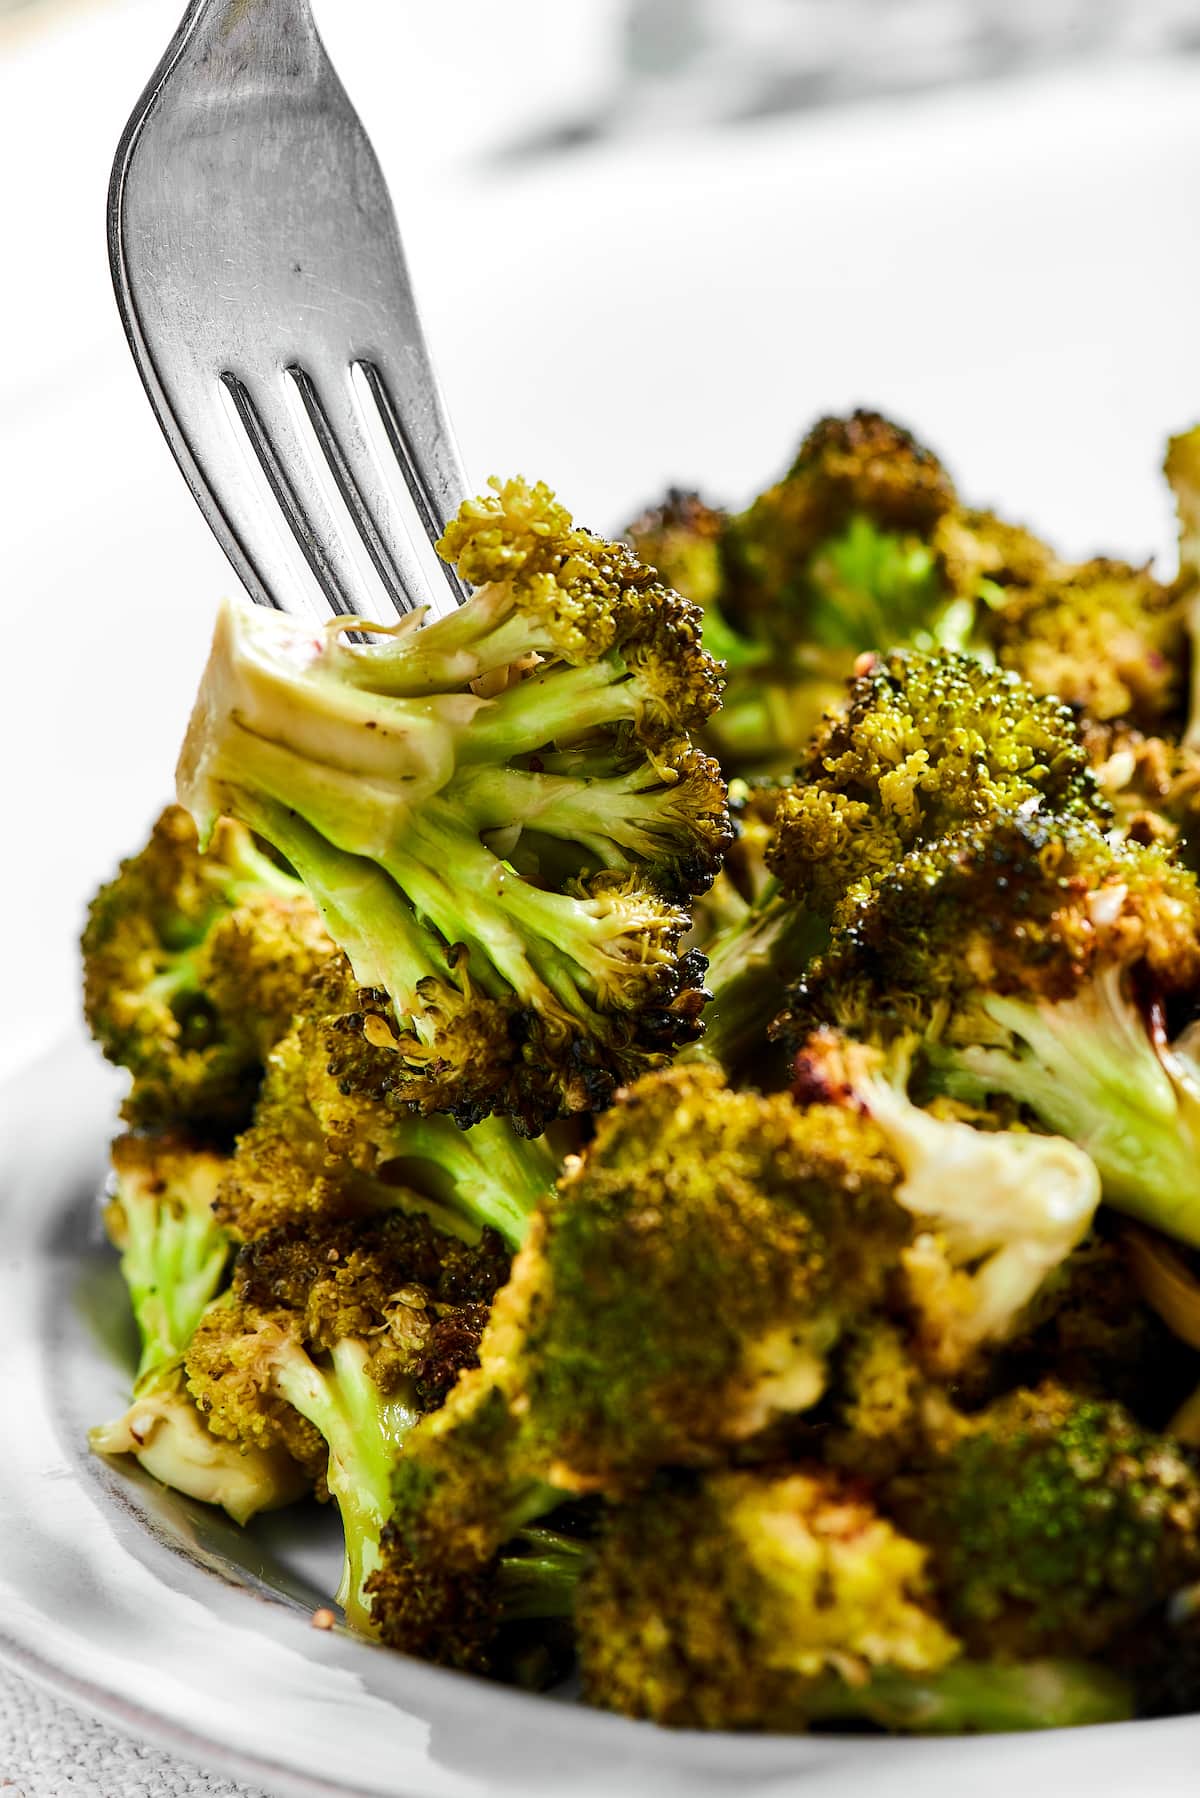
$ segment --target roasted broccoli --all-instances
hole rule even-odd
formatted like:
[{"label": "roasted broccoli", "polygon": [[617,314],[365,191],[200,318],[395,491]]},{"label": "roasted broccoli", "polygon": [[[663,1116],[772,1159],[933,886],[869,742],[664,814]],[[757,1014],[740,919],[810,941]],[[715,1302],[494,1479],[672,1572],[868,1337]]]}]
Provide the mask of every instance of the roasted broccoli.
[{"label": "roasted broccoli", "polygon": [[1094,823],[1017,813],[961,830],[912,852],[854,906],[828,952],[796,984],[776,1029],[799,1047],[814,1025],[830,1021],[857,1035],[918,1034],[922,1069],[939,1090],[972,1101],[999,1094],[1028,1108],[1044,1127],[1077,1142],[1097,1163],[1107,1201],[1180,1238],[1200,1243],[1200,1078],[1187,1031],[1169,1042],[1164,1009],[1176,997],[1189,1004],[1200,979],[1200,897],[1196,877],[1159,847],[1116,842]]},{"label": "roasted broccoli", "polygon": [[948,654],[898,653],[870,661],[850,686],[845,702],[826,716],[789,784],[779,792],[774,813],[774,836],[765,857],[785,892],[821,915],[835,915],[860,889],[880,879],[909,849],[969,821],[1003,813],[1048,810],[1087,817],[1105,815],[1086,753],[1069,710],[1053,699],[1039,699],[1014,675],[987,669],[970,658]]},{"label": "roasted broccoli", "polygon": [[663,1723],[690,1727],[800,1729],[815,1723],[854,1720],[929,1732],[1025,1728],[1112,1720],[1130,1715],[1130,1692],[1118,1677],[1073,1661],[998,1668],[966,1660],[938,1605],[926,1551],[879,1513],[863,1489],[818,1466],[716,1473],[697,1480],[671,1476],[612,1512],[578,1590],[576,1616],[584,1694],[593,1703]]},{"label": "roasted broccoli", "polygon": [[728,685],[722,709],[706,725],[705,740],[728,771],[785,770],[862,652],[901,647],[966,647],[972,636],[976,595],[956,591],[945,579],[933,541],[939,520],[951,515],[956,502],[952,486],[938,460],[901,428],[876,414],[860,411],[845,419],[823,418],[806,437],[789,472],[740,515],[727,516],[694,496],[674,491],[628,528],[639,554],[703,608],[705,645],[727,665]]},{"label": "roasted broccoli", "polygon": [[187,1386],[211,1434],[254,1449],[282,1448],[323,1480],[339,1509],[347,1551],[338,1601],[355,1627],[370,1627],[362,1587],[377,1563],[379,1538],[390,1508],[390,1484],[400,1447],[421,1412],[439,1405],[461,1370],[473,1363],[491,1299],[508,1268],[497,1238],[487,1231],[475,1248],[444,1236],[423,1217],[393,1211],[377,1219],[278,1228],[245,1244],[238,1256],[231,1290],[207,1309],[186,1351]]},{"label": "roasted broccoli", "polygon": [[[845,1321],[880,1294],[910,1223],[893,1198],[898,1173],[879,1132],[868,1120],[836,1106],[800,1110],[785,1093],[769,1099],[729,1089],[716,1068],[694,1065],[646,1077],[597,1122],[596,1138],[539,1212],[484,1332],[479,1368],[461,1380],[443,1409],[420,1424],[398,1469],[389,1553],[439,1577],[478,1578],[516,1531],[574,1494],[633,1490],[662,1465],[709,1465],[774,1422],[812,1407],[824,1391],[828,1356]],[[392,1613],[393,1640],[404,1646],[402,1614]]]},{"label": "roasted broccoli", "polygon": [[393,1056],[393,1085],[409,1105],[470,1123],[499,1111],[533,1134],[557,1116],[604,1106],[617,1088],[698,1034],[703,962],[680,947],[690,921],[686,900],[712,882],[729,836],[721,773],[688,739],[719,703],[719,670],[700,645],[699,613],[625,549],[578,529],[546,488],[515,480],[464,506],[439,547],[477,593],[453,615],[418,629],[412,619],[368,644],[350,644],[335,626],[316,632],[254,608],[224,610],[179,768],[179,790],[206,835],[221,812],[240,817],[274,845],[303,878],[363,986],[385,991],[393,1013],[369,1038]]},{"label": "roasted broccoli", "polygon": [[948,1623],[970,1652],[1004,1659],[1100,1653],[1175,1589],[1200,1575],[1200,1477],[1191,1461],[1170,1439],[1145,1430],[1115,1401],[1082,1397],[1048,1380],[1032,1390],[1017,1390],[973,1416],[954,1418],[930,1453],[888,1484],[882,1495],[884,1508],[910,1536],[928,1544],[939,1600]]},{"label": "roasted broccoli", "polygon": [[161,815],[146,846],[93,899],[83,936],[84,1002],[88,1024],[108,1058],[131,1071],[134,1081],[122,1113],[134,1125],[174,1124],[226,1137],[248,1120],[263,1059],[287,1028],[301,991],[333,946],[302,886],[258,849],[243,825],[212,820],[206,852],[201,854],[194,825],[185,811],[174,805]]},{"label": "roasted broccoli", "polygon": [[[252,1125],[238,1140],[216,1195],[216,1215],[240,1242],[282,1225],[367,1216],[391,1209],[427,1212],[444,1230],[474,1239],[484,1227],[495,1229],[513,1247],[523,1238],[530,1212],[554,1184],[560,1160],[551,1138],[524,1139],[504,1117],[487,1118],[466,1131],[446,1115],[422,1115],[388,1103],[394,1054],[374,1048],[360,1025],[377,1013],[363,1009],[366,996],[357,991],[344,958],[337,955],[312,983],[290,1031],[272,1052]],[[346,1045],[355,1077],[347,1078]]]}]

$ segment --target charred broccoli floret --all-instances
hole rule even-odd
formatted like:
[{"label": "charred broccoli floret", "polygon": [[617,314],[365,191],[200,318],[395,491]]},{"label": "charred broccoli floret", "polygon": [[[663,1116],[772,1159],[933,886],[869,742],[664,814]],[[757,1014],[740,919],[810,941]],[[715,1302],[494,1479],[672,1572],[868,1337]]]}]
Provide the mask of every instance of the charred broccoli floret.
[{"label": "charred broccoli floret", "polygon": [[[845,621],[836,603],[848,584],[834,572],[833,592],[826,595],[819,561],[831,545],[859,529],[864,541],[849,557],[879,559],[878,542],[866,551],[864,525],[874,538],[880,532],[889,554],[901,559],[931,534],[939,519],[956,505],[953,486],[938,459],[901,428],[875,413],[858,411],[846,419],[824,418],[810,431],[787,474],[730,525],[725,548],[732,617],[761,619],[767,632],[785,632],[788,612],[801,614],[805,639],[857,650],[888,647],[907,636],[883,610],[865,621],[872,634],[866,641],[847,636]],[[926,552],[917,571],[917,588],[928,588],[932,559]]]},{"label": "charred broccoli floret", "polygon": [[[252,1125],[239,1137],[216,1196],[216,1215],[237,1240],[244,1241],[282,1225],[371,1215],[391,1209],[427,1212],[444,1230],[471,1238],[490,1227],[514,1247],[523,1239],[530,1213],[555,1182],[560,1159],[550,1138],[524,1139],[505,1118],[493,1116],[464,1131],[449,1117],[391,1108],[388,1082],[395,1056],[375,1049],[358,1026],[371,1015],[340,955],[314,980],[289,1033],[272,1052]],[[345,1080],[345,1045],[349,1042],[355,1079]]]},{"label": "charred broccoli floret", "polygon": [[1100,1669],[1069,1662],[997,1668],[966,1660],[938,1607],[925,1550],[877,1512],[863,1488],[817,1466],[719,1473],[695,1480],[672,1477],[612,1512],[580,1585],[575,1613],[585,1696],[594,1704],[673,1726],[797,1730],[812,1724],[853,1720],[925,1732],[1040,1727],[1127,1717],[1131,1703],[1124,1683]]},{"label": "charred broccoli floret", "polygon": [[797,983],[777,1028],[799,1047],[814,1025],[833,1021],[852,1035],[921,1034],[921,1065],[937,1089],[971,1101],[999,1094],[1026,1107],[1044,1127],[1079,1144],[1096,1161],[1108,1202],[1183,1240],[1200,1243],[1200,1078],[1188,1030],[1168,1041],[1164,1008],[1172,1001],[1190,1004],[1200,978],[1200,898],[1196,878],[1159,847],[1115,842],[1092,822],[1020,815],[1002,817],[913,851],[853,908],[830,950]]},{"label": "charred broccoli floret", "polygon": [[230,1292],[207,1310],[186,1352],[187,1386],[211,1434],[258,1450],[282,1447],[322,1477],[339,1508],[347,1553],[338,1599],[355,1627],[369,1627],[363,1584],[378,1562],[379,1538],[390,1508],[390,1482],[403,1440],[424,1409],[438,1405],[463,1368],[472,1364],[493,1294],[507,1266],[488,1233],[475,1248],[443,1236],[425,1218],[392,1212],[379,1219],[277,1229],[242,1246]]},{"label": "charred broccoli floret", "polygon": [[1032,1390],[1021,1390],[950,1426],[938,1452],[889,1484],[884,1493],[885,1510],[913,1537],[928,1544],[944,1616],[969,1650],[1002,1659],[1044,1655],[1100,1653],[1156,1604],[1200,1572],[1200,1479],[1191,1461],[1169,1439],[1144,1430],[1115,1402],[1082,1397],[1049,1381]]},{"label": "charred broccoli floret", "polygon": [[910,849],[966,822],[1005,812],[1046,810],[1084,816],[1102,816],[1103,807],[1070,711],[1052,699],[1039,699],[1017,678],[961,656],[900,653],[872,661],[851,685],[845,703],[828,714],[789,786],[780,791],[774,815],[775,834],[765,858],[785,891],[822,915],[838,914],[848,900],[880,879]]},{"label": "charred broccoli floret", "polygon": [[247,829],[226,819],[213,822],[206,852],[201,854],[193,821],[181,807],[171,806],[159,817],[149,841],[93,899],[83,936],[84,1002],[88,1024],[108,1059],[130,1070],[134,1080],[122,1114],[133,1125],[177,1124],[226,1136],[249,1118],[264,1056],[288,1025],[304,985],[333,947],[303,887],[256,847]]},{"label": "charred broccoli floret", "polygon": [[723,706],[706,727],[705,740],[727,769],[762,771],[786,768],[861,653],[899,647],[965,647],[971,636],[977,595],[958,591],[946,580],[933,540],[938,520],[952,515],[954,492],[939,462],[899,427],[873,413],[859,412],[846,419],[823,419],[807,436],[790,471],[739,516],[727,516],[693,496],[674,492],[629,528],[639,553],[703,607],[705,646],[726,664],[728,684]]},{"label": "charred broccoli floret", "polygon": [[121,1256],[121,1270],[128,1289],[141,1343],[137,1380],[141,1381],[155,1366],[175,1360],[184,1351],[207,1305],[219,1291],[230,1257],[230,1239],[214,1214],[214,1201],[228,1166],[228,1159],[173,1135],[156,1137],[127,1134],[113,1143],[113,1192],[104,1212],[106,1231]]},{"label": "charred broccoli floret", "polygon": [[1160,729],[1177,715],[1182,692],[1183,628],[1179,607],[1171,591],[1149,571],[1102,557],[1039,579],[1034,585],[1007,587],[1002,602],[986,609],[984,631],[1002,666],[1018,673],[1039,694],[1051,694],[1102,722],[1120,718],[1149,730]]},{"label": "charred broccoli floret", "polygon": [[318,633],[252,607],[223,611],[179,769],[179,792],[206,832],[221,811],[240,817],[278,849],[304,880],[363,986],[387,993],[392,1017],[375,1028],[370,1042],[393,1055],[394,1085],[416,1109],[451,1112],[464,1125],[500,1111],[532,1135],[557,1116],[604,1106],[617,1088],[698,1034],[703,962],[680,947],[690,922],[686,899],[712,882],[729,836],[720,770],[688,740],[719,703],[719,670],[700,644],[700,614],[624,548],[578,529],[546,488],[515,480],[464,506],[438,547],[477,593],[455,613],[417,629],[411,619],[367,645],[347,642],[336,625]]}]

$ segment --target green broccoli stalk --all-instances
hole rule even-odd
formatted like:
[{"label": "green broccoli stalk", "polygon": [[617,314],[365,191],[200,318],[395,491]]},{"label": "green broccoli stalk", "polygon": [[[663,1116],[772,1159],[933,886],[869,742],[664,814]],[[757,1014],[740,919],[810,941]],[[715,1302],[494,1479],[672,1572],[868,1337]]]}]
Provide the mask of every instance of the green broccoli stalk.
[{"label": "green broccoli stalk", "polygon": [[393,1212],[380,1219],[277,1229],[241,1248],[230,1293],[209,1308],[186,1352],[188,1388],[211,1434],[258,1449],[285,1448],[308,1465],[316,1465],[338,1507],[345,1541],[345,1563],[337,1598],[354,1628],[369,1629],[365,1584],[379,1564],[379,1539],[391,1508],[391,1485],[401,1447],[423,1409],[438,1404],[461,1370],[472,1363],[497,1276],[495,1258],[487,1240],[474,1250],[441,1235],[423,1218]]},{"label": "green broccoli stalk", "polygon": [[105,1228],[121,1256],[121,1270],[130,1295],[141,1343],[137,1388],[157,1366],[175,1360],[186,1347],[205,1308],[221,1286],[230,1256],[230,1239],[213,1214],[213,1205],[228,1164],[225,1158],[173,1136],[155,1137],[123,1136],[113,1144],[114,1193],[105,1209]]},{"label": "green broccoli stalk", "polygon": [[1044,1659],[1010,1664],[962,1658],[929,1675],[902,1675],[886,1669],[870,1673],[860,1685],[831,1675],[815,1683],[804,1699],[807,1719],[822,1724],[870,1722],[888,1731],[930,1735],[993,1733],[1088,1726],[1130,1720],[1135,1712],[1134,1684],[1114,1671],[1094,1663],[1068,1659]]},{"label": "green broccoli stalk", "polygon": [[680,948],[690,922],[686,899],[712,882],[729,836],[720,771],[688,741],[719,702],[719,671],[700,646],[699,614],[625,550],[578,529],[546,489],[514,481],[465,506],[439,548],[478,593],[454,615],[416,629],[412,620],[365,646],[250,608],[223,611],[179,769],[179,790],[206,834],[223,811],[240,818],[275,846],[306,883],[362,986],[385,990],[393,1008],[394,1089],[420,1111],[449,1111],[463,1125],[501,1111],[532,1135],[555,1117],[604,1106],[618,1087],[698,1034],[702,962]]},{"label": "green broccoli stalk", "polygon": [[133,1085],[122,1112],[131,1125],[174,1124],[226,1138],[249,1119],[264,1057],[284,1030],[309,978],[333,948],[303,887],[257,848],[245,828],[226,820],[212,823],[207,852],[201,854],[193,822],[180,807],[170,807],[161,815],[145,848],[126,862],[92,902],[82,940],[85,1014],[107,1058],[132,1071]]}]

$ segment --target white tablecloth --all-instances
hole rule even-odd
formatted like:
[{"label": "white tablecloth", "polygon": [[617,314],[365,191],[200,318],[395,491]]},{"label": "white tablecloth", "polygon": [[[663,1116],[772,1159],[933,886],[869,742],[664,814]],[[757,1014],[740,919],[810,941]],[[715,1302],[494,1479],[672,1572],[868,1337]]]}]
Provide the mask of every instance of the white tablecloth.
[{"label": "white tablecloth", "polygon": [[0,1664],[0,1790],[6,1798],[268,1798],[260,1788],[237,1784],[116,1733],[98,1721],[67,1706]]}]

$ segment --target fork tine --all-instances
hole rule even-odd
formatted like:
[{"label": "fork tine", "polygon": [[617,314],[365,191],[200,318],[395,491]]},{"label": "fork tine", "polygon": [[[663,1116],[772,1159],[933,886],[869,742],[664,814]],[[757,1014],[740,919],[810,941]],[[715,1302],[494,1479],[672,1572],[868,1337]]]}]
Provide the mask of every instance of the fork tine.
[{"label": "fork tine", "polygon": [[[315,441],[350,520],[397,614],[403,615],[427,599],[433,569],[444,567],[430,549],[431,529],[425,513],[410,500],[409,490],[386,480],[379,460],[373,453],[365,421],[355,398],[351,368],[335,369],[318,384],[310,371],[294,363],[286,370],[307,416]],[[461,590],[454,591],[455,604],[462,598]]]}]

